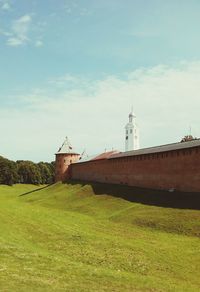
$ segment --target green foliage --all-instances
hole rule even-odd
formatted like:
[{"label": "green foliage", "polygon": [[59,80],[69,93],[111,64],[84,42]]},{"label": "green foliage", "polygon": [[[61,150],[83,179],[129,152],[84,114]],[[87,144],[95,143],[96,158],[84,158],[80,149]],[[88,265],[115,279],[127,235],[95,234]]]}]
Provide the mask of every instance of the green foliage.
[{"label": "green foliage", "polygon": [[[0,290],[6,291],[120,291],[200,291],[199,271],[200,251],[199,233],[200,227],[200,210],[192,210],[160,207],[132,202],[111,196],[115,193],[115,187],[97,184],[96,185],[64,184],[59,183],[46,187],[37,187],[29,185],[16,185],[11,188],[6,186],[0,186]],[[126,186],[120,191],[126,194]],[[143,194],[138,193],[138,197]]]},{"label": "green foliage", "polygon": [[38,166],[33,163],[34,162],[28,161],[17,161],[17,166],[19,178],[19,182],[21,183],[32,184],[41,184],[42,182],[42,177]]},{"label": "green foliage", "polygon": [[50,184],[54,182],[54,170],[55,166],[54,162],[49,163],[45,162],[40,162],[37,164],[30,161],[26,161],[20,160],[16,162],[14,162],[0,156],[0,184],[3,184],[12,185],[16,183],[33,184],[37,185],[40,184]]},{"label": "green foliage", "polygon": [[39,164],[38,162],[38,167],[40,172],[41,178],[41,183],[44,184],[50,184],[54,182],[54,167],[53,163],[40,162]]},{"label": "green foliage", "polygon": [[18,177],[17,168],[15,162],[9,160],[0,156],[0,184],[2,184],[13,185],[13,184],[18,182]]}]

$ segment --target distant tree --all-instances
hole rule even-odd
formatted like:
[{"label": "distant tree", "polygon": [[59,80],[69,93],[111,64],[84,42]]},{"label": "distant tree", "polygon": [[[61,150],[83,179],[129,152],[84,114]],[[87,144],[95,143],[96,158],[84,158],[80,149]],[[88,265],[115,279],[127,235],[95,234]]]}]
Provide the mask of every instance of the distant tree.
[{"label": "distant tree", "polygon": [[48,163],[48,166],[50,170],[51,174],[51,183],[54,183],[55,181],[55,161],[51,161],[53,162]]},{"label": "distant tree", "polygon": [[54,182],[54,168],[53,168],[51,163],[43,162],[39,162],[38,164],[38,168],[39,166],[42,182],[44,184],[50,184]]},{"label": "distant tree", "polygon": [[13,185],[13,184],[18,182],[18,177],[16,163],[5,158],[1,156],[0,157],[0,184],[2,184]]},{"label": "distant tree", "polygon": [[4,184],[11,185],[17,183],[22,183],[27,184],[25,183],[34,184],[50,184],[54,182],[55,170],[55,162],[42,162],[36,163],[29,161],[18,160],[17,162],[11,161],[1,156],[0,157],[0,184]]},{"label": "distant tree", "polygon": [[37,164],[34,163],[30,161],[17,161],[17,167],[19,178],[19,182],[22,183],[36,184],[40,184],[42,183],[42,179],[40,171],[40,169]]},{"label": "distant tree", "polygon": [[51,183],[54,183],[55,181],[55,161],[50,162],[52,163],[48,163],[49,168],[51,172]]}]

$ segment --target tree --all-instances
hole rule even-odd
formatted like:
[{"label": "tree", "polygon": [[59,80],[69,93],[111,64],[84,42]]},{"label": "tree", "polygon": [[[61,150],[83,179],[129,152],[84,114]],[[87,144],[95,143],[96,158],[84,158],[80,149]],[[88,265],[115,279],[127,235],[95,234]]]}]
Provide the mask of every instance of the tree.
[{"label": "tree", "polygon": [[54,171],[52,167],[51,163],[43,162],[39,162],[38,164],[38,168],[39,167],[42,180],[42,183],[45,184],[49,184],[54,182]]},{"label": "tree", "polygon": [[18,178],[17,169],[15,162],[9,160],[1,156],[0,157],[0,184],[2,184],[13,185],[13,184],[18,182]]},{"label": "tree", "polygon": [[1,156],[0,157],[0,184],[4,184],[11,185],[16,183],[43,184],[50,184],[54,182],[55,168],[55,162],[47,163],[49,162],[39,162],[38,164],[33,162],[29,161],[18,160],[17,162],[11,161]]},{"label": "tree", "polygon": [[19,178],[19,182],[22,183],[37,184],[41,184],[42,182],[42,178],[41,176],[39,167],[37,165],[30,161],[17,161],[17,166]]}]

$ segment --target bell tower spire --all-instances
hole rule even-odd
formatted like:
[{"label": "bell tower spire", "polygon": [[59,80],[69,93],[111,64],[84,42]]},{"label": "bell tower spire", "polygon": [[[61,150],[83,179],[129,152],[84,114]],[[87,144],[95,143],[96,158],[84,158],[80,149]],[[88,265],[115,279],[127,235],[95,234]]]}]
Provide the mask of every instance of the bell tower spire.
[{"label": "bell tower spire", "polygon": [[133,112],[133,108],[131,108],[131,111],[129,115],[129,122],[126,124],[125,129],[125,151],[128,151],[135,150],[139,149],[139,131],[138,127],[136,123],[136,117],[134,113]]}]

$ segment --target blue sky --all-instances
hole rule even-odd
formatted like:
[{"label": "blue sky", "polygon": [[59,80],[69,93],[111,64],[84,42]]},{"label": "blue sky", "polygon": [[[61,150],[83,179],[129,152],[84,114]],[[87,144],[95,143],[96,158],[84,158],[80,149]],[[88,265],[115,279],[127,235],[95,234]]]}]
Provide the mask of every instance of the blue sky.
[{"label": "blue sky", "polygon": [[190,125],[194,135],[200,136],[198,109],[200,102],[200,1],[168,0],[137,0],[106,0],[83,0],[79,1],[59,0],[40,1],[0,0],[0,129],[1,133],[0,154],[12,159],[28,159],[36,161],[54,159],[53,155],[67,134],[80,153],[85,147],[90,155],[112,148],[124,150],[124,127],[129,112],[132,105],[137,116],[141,134],[141,146],[143,147],[179,141],[183,135],[187,134]]}]

